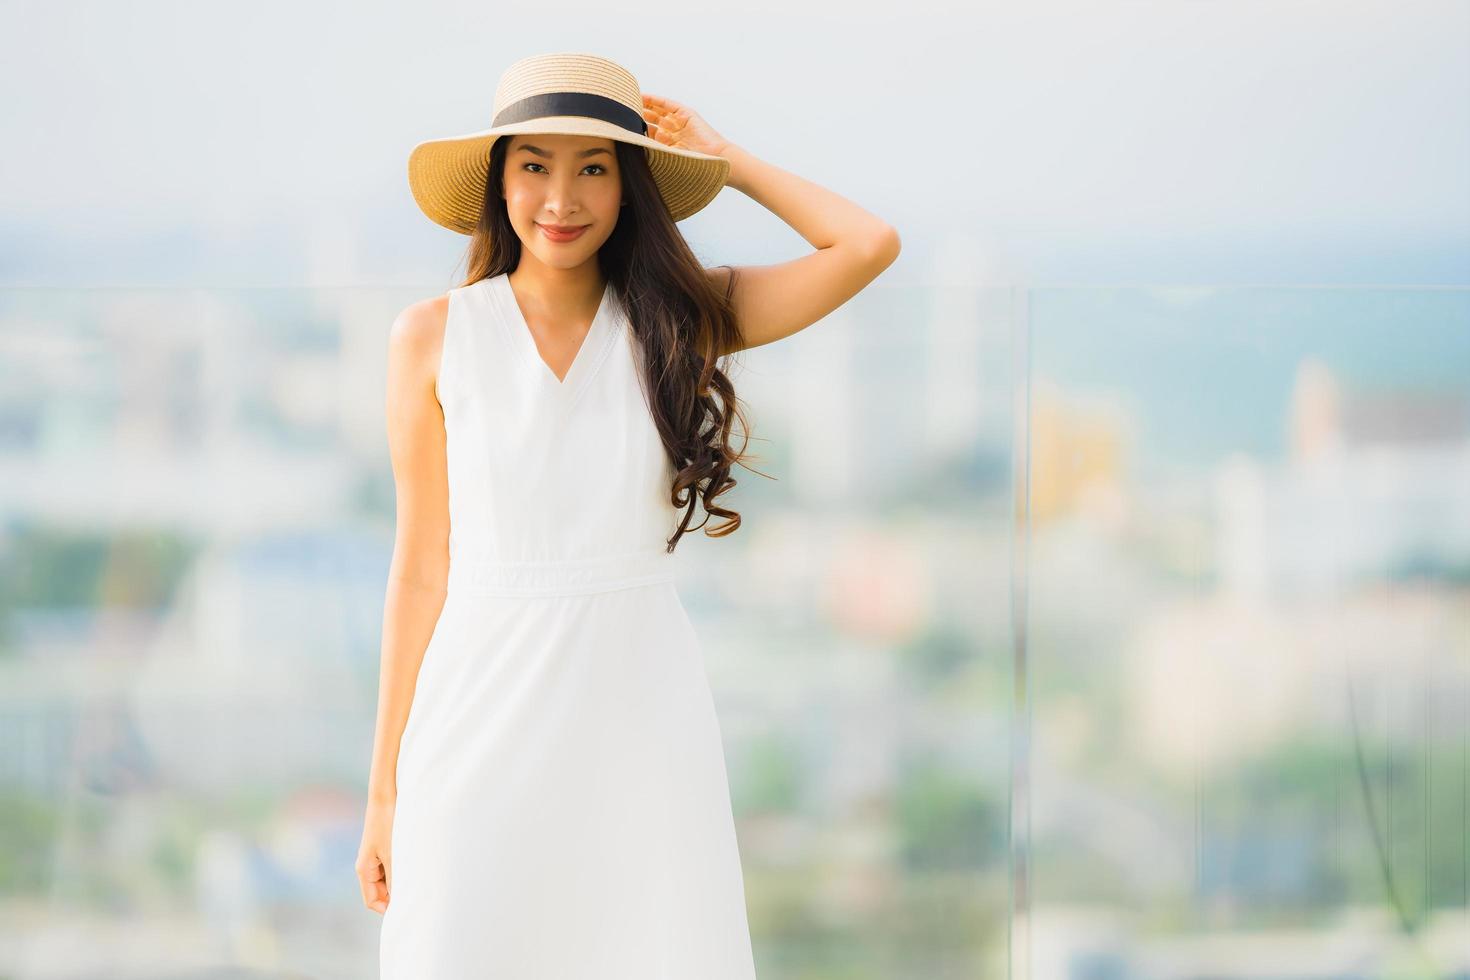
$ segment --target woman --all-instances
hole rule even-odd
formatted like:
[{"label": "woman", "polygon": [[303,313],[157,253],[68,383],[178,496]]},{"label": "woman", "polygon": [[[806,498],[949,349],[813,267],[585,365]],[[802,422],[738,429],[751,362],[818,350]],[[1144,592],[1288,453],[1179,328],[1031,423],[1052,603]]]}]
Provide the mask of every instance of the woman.
[{"label": "woman", "polygon": [[[379,705],[367,812],[357,868],[365,905],[383,914],[380,954],[382,980],[492,978],[749,978],[755,975],[722,744],[697,638],[674,588],[671,562],[680,536],[720,516],[712,537],[734,532],[740,515],[715,504],[740,456],[729,444],[737,400],[719,359],[796,333],[846,302],[896,259],[900,242],[893,228],[843,197],[753,157],[677,102],[644,93],[621,65],[589,54],[560,53],[519,60],[500,79],[492,130],[419,144],[410,156],[410,184],[419,207],[434,221],[471,237],[466,283],[402,311],[391,329],[387,421],[397,496],[397,530],[386,600]],[[705,206],[726,183],[754,198],[799,231],[817,250],[784,265],[703,269],[674,224]],[[707,516],[691,529],[698,502]]]}]

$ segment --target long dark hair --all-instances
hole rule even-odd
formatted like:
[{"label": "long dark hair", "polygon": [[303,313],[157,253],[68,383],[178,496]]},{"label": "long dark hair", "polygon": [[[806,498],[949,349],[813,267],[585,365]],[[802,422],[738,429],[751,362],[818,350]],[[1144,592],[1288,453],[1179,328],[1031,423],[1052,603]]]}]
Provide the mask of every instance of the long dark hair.
[{"label": "long dark hair", "polygon": [[[621,175],[623,201],[615,228],[598,253],[599,267],[625,309],[642,354],[641,377],[651,414],[676,474],[670,490],[670,504],[685,511],[678,529],[665,543],[670,554],[686,531],[705,528],[711,516],[724,519],[724,523],[704,530],[710,538],[731,534],[741,526],[740,513],[716,505],[714,500],[737,485],[730,473],[735,464],[746,466],[749,426],[728,376],[720,369],[721,351],[739,350],[744,345],[731,300],[737,272],[732,267],[724,294],[716,289],[664,206],[642,147],[613,139]],[[502,194],[505,161],[510,138],[495,139],[491,149],[482,210],[467,251],[465,286],[516,269],[522,245],[510,222]],[[738,420],[743,438],[740,451],[732,449],[730,435]],[[707,516],[692,529],[696,500],[702,502]]]}]

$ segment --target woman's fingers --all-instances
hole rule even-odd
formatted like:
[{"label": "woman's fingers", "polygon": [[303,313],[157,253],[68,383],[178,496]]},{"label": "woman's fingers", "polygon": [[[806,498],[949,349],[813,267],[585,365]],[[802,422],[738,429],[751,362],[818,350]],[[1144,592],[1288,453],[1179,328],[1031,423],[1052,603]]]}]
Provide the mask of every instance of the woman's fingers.
[{"label": "woman's fingers", "polygon": [[367,905],[371,909],[380,913],[385,912],[390,894],[382,879],[370,884]]},{"label": "woman's fingers", "polygon": [[359,859],[357,870],[364,902],[367,907],[381,913],[387,909],[389,890],[384,869],[375,856],[371,856],[366,859]]},{"label": "woman's fingers", "polygon": [[[687,115],[688,111],[682,104],[644,93],[645,106],[651,106],[654,114],[676,118],[682,118]],[[650,108],[644,108],[645,114],[649,112]]]},{"label": "woman's fingers", "polygon": [[642,114],[647,125],[649,138],[673,146],[701,150],[712,141],[710,136],[704,132],[706,126],[696,113],[680,103],[649,93],[643,93],[645,105]]}]

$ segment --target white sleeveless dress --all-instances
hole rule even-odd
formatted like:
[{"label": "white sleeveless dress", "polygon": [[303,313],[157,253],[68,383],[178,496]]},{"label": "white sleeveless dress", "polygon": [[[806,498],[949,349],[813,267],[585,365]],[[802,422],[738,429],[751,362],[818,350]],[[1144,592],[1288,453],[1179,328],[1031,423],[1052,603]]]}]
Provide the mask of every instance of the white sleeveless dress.
[{"label": "white sleeveless dress", "polygon": [[669,496],[673,475],[639,384],[636,339],[611,284],[564,382],[542,361],[505,274],[450,291],[438,390],[445,417],[451,531],[448,594],[423,658],[400,747],[391,852],[392,886],[380,933],[380,980],[748,980],[755,976],[740,862],[720,732],[698,640],[673,583],[674,556],[663,549],[677,522]]}]

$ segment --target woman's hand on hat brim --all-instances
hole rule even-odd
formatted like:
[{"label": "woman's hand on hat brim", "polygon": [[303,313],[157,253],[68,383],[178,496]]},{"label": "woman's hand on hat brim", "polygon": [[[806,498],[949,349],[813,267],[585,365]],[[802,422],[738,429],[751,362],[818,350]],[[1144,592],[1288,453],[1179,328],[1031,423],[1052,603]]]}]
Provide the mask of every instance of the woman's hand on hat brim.
[{"label": "woman's hand on hat brim", "polygon": [[723,155],[731,145],[695,111],[680,102],[646,93],[642,94],[644,106],[642,115],[649,127],[649,137],[660,143],[681,149],[712,155]]}]

